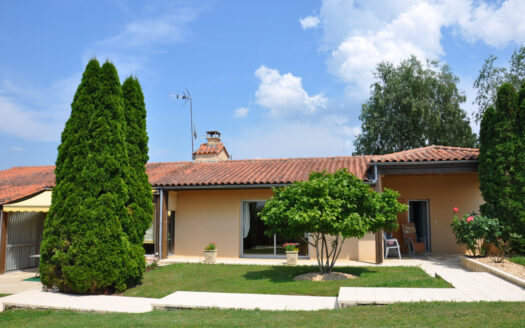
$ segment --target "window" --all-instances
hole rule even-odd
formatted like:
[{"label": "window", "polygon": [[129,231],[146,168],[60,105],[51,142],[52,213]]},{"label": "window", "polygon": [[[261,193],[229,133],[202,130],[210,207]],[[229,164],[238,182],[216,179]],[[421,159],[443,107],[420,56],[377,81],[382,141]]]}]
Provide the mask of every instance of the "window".
[{"label": "window", "polygon": [[256,256],[266,257],[270,256],[274,257],[285,256],[285,251],[282,245],[287,242],[295,242],[299,243],[299,255],[304,256],[308,256],[308,245],[302,241],[286,239],[281,238],[279,235],[267,236],[265,232],[267,228],[258,216],[258,215],[263,209],[265,202],[263,201],[242,201],[242,226],[243,256],[258,257]]}]

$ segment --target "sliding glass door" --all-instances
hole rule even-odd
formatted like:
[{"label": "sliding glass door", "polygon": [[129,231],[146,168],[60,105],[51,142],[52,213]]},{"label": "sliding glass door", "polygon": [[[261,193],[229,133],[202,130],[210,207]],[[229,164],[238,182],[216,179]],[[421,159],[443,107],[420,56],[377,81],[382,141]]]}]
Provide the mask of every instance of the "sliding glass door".
[{"label": "sliding glass door", "polygon": [[286,255],[282,244],[289,242],[294,242],[298,243],[299,253],[300,256],[308,256],[308,247],[303,241],[280,238],[282,237],[275,234],[269,237],[265,233],[267,228],[258,216],[264,206],[265,202],[263,201],[242,201],[242,208],[241,221],[242,229],[242,241],[243,256],[252,257],[283,257]]}]

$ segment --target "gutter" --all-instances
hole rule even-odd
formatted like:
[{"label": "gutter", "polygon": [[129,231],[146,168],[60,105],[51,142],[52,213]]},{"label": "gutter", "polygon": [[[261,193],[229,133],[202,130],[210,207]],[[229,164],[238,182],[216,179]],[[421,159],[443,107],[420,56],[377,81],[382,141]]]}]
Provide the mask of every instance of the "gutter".
[{"label": "gutter", "polygon": [[208,190],[213,189],[211,190],[232,189],[265,189],[279,187],[284,187],[289,185],[292,183],[279,183],[277,184],[249,184],[227,185],[206,185],[184,186],[174,186],[152,185],[152,188],[158,190],[174,190],[172,191],[181,190]]},{"label": "gutter", "polygon": [[373,163],[374,165],[379,166],[402,166],[407,165],[405,166],[418,165],[431,165],[452,164],[473,164],[478,163],[478,160],[449,160],[445,161],[430,161],[408,162],[377,162]]}]

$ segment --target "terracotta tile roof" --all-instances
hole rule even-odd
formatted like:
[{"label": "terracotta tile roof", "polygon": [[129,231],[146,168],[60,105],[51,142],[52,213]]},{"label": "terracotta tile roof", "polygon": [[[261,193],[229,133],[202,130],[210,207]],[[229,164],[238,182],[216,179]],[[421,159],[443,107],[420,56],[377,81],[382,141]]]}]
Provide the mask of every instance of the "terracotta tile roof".
[{"label": "terracotta tile roof", "polygon": [[149,163],[147,167],[150,183],[155,186],[199,186],[232,185],[279,184],[285,184],[308,179],[309,174],[313,171],[321,171],[325,170],[332,172],[342,168],[346,168],[355,175],[364,180],[369,161],[371,156],[349,156],[345,157],[305,158],[279,159],[243,160],[236,160],[207,163],[179,162],[167,163]]},{"label": "terracotta tile roof", "polygon": [[199,148],[193,153],[195,154],[218,154],[224,149],[226,152],[226,149],[223,143],[221,142],[216,143],[218,144],[210,145],[206,143],[201,144]]},{"label": "terracotta tile roof", "polygon": [[54,166],[34,166],[30,167],[16,167],[6,170],[0,171],[0,204],[2,204],[18,200],[42,191],[47,187],[53,187],[55,183]]},{"label": "terracotta tile roof", "polygon": [[432,146],[408,150],[380,156],[375,156],[371,159],[373,163],[410,162],[426,162],[447,161],[478,160],[479,149],[442,146]]},{"label": "terracotta tile roof", "polygon": [[[230,185],[283,184],[287,184],[296,181],[306,180],[311,171],[326,171],[332,172],[345,167],[353,174],[362,179],[366,179],[366,172],[370,163],[405,162],[418,162],[458,160],[476,160],[478,155],[478,150],[465,148],[432,146],[380,156],[354,156],[332,157],[276,159],[244,160],[233,160],[208,163],[180,162],[147,163],[146,168],[150,182],[154,187],[167,186],[207,186]],[[0,172],[0,205],[16,201],[39,192],[47,188],[54,187],[54,166],[34,166],[32,167],[16,167]]]}]

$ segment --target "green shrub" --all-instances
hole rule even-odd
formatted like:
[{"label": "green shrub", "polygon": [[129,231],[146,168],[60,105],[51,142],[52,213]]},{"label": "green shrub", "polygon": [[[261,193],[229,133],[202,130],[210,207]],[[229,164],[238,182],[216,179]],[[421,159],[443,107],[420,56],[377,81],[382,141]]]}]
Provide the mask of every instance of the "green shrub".
[{"label": "green shrub", "polygon": [[457,245],[464,245],[473,256],[485,256],[488,251],[490,242],[496,244],[500,237],[501,230],[499,221],[484,216],[473,214],[465,214],[462,218],[454,217],[451,226],[456,237]]}]

